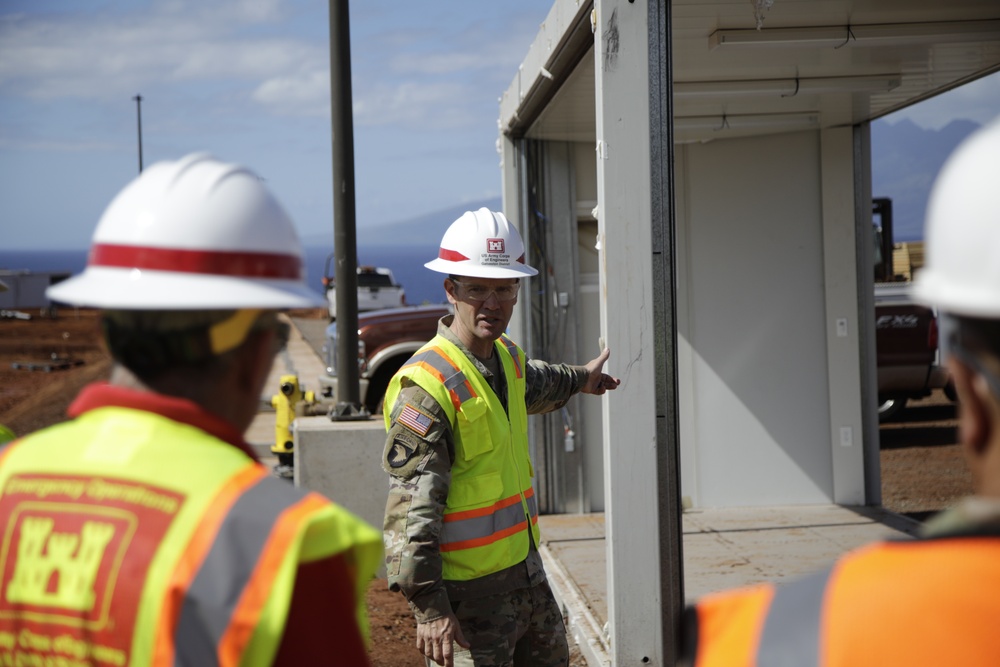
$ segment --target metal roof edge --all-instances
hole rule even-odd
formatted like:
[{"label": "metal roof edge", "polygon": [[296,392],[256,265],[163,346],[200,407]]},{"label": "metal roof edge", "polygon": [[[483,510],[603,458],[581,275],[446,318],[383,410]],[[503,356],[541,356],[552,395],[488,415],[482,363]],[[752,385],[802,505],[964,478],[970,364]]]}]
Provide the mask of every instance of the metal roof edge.
[{"label": "metal roof edge", "polygon": [[522,136],[540,112],[593,44],[593,33],[590,26],[594,0],[555,0],[552,7],[512,81],[499,100],[500,113],[498,123],[501,133],[511,136]]}]

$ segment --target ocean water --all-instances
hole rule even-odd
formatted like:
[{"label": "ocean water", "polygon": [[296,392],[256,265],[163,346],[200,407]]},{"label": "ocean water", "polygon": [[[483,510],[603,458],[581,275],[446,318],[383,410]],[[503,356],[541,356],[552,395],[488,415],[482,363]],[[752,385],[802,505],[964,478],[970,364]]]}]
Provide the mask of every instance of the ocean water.
[{"label": "ocean water", "polygon": [[[407,304],[444,303],[443,275],[428,270],[422,265],[436,256],[437,248],[436,243],[429,246],[395,246],[391,245],[363,246],[358,248],[358,262],[362,265],[374,265],[391,269],[397,281],[405,287]],[[29,270],[33,272],[67,272],[73,274],[81,272],[86,266],[87,250],[0,250],[0,269],[19,270]],[[309,286],[319,293],[323,293],[322,280],[327,258],[332,252],[332,248],[314,246],[305,248],[307,279]],[[332,261],[329,268],[333,271]]]}]

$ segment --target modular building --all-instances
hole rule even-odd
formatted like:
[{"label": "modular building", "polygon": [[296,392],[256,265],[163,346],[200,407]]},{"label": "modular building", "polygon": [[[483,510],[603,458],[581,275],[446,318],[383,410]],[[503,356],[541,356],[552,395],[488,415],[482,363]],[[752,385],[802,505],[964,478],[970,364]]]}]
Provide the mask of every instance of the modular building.
[{"label": "modular building", "polygon": [[540,269],[530,301],[520,304],[513,325],[532,357],[587,361],[606,343],[612,352],[608,370],[623,380],[597,407],[590,397],[575,397],[565,410],[532,422],[540,502],[546,512],[606,512],[610,627],[616,664],[637,664],[663,646],[659,622],[680,597],[672,582],[681,542],[678,517],[681,508],[881,504],[874,357],[870,122],[880,117],[1000,69],[1000,4],[987,0],[766,0],[729,2],[632,0],[556,1],[500,102],[504,210],[526,236],[530,263]]}]

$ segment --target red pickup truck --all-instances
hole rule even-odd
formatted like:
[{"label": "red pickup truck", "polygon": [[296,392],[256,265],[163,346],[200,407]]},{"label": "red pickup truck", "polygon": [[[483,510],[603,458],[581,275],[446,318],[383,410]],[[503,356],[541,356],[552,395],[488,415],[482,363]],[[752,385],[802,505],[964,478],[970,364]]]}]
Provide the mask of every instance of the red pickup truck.
[{"label": "red pickup truck", "polygon": [[913,303],[910,297],[910,283],[876,283],[875,288],[875,308],[877,379],[879,400],[879,421],[887,421],[898,415],[908,400],[926,397],[935,389],[943,389],[950,399],[954,401],[954,390],[950,383],[946,368],[940,364],[937,318],[935,313],[929,308]]},{"label": "red pickup truck", "polygon": [[[363,312],[358,314],[359,344],[358,352],[360,400],[372,415],[381,412],[381,403],[390,379],[408,358],[425,343],[436,335],[438,320],[452,311],[449,305],[424,305]],[[323,353],[326,365],[326,374],[319,378],[323,396],[335,399],[337,368],[337,325],[334,321],[326,329]]]}]

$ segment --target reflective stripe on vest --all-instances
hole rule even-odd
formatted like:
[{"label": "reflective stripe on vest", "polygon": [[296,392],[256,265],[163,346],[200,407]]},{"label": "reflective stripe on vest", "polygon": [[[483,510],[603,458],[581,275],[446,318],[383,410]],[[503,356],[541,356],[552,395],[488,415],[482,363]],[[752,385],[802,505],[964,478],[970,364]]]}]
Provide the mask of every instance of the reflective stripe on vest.
[{"label": "reflective stripe on vest", "polygon": [[186,601],[186,597],[214,545],[220,526],[224,524],[230,510],[245,490],[258,483],[266,474],[266,470],[254,466],[246,468],[226,481],[215,497],[190,540],[170,579],[169,590],[176,591],[177,595],[165,596],[156,638],[152,664],[159,667],[165,667],[177,663],[177,630],[182,624],[182,615],[187,608],[187,613],[183,620],[183,625],[192,637],[192,651],[197,655],[211,655],[211,662],[215,661],[215,641],[208,649],[201,651],[197,641],[190,630],[191,610]]},{"label": "reflective stripe on vest", "polygon": [[833,568],[829,568],[800,580],[776,587],[765,622],[758,650],[757,667],[803,667],[819,664],[820,633],[825,592]]},{"label": "reflective stripe on vest", "polygon": [[516,378],[522,378],[522,370],[517,346],[510,338],[502,334],[500,339],[507,349],[511,356],[516,372]]},{"label": "reflective stripe on vest", "polygon": [[184,600],[174,634],[176,650],[175,665],[196,664],[238,664],[256,626],[276,570],[305,513],[315,508],[318,498],[313,496],[302,497],[302,492],[268,475],[266,470],[258,469],[261,474],[236,501],[219,526],[213,543],[201,564]]},{"label": "reflective stripe on vest", "polygon": [[[519,493],[499,501],[491,507],[449,513],[444,516],[444,523],[440,537],[440,547],[442,552],[487,545],[524,529],[527,521],[521,502],[521,497]],[[525,494],[527,504],[532,523],[537,523],[538,511],[533,489],[529,488]]]},{"label": "reflective stripe on vest", "polygon": [[463,372],[449,360],[446,355],[437,348],[429,348],[416,354],[404,365],[403,369],[413,366],[419,366],[435,375],[449,391],[451,395],[452,402],[456,410],[460,409],[462,403],[476,396],[475,392]]}]

